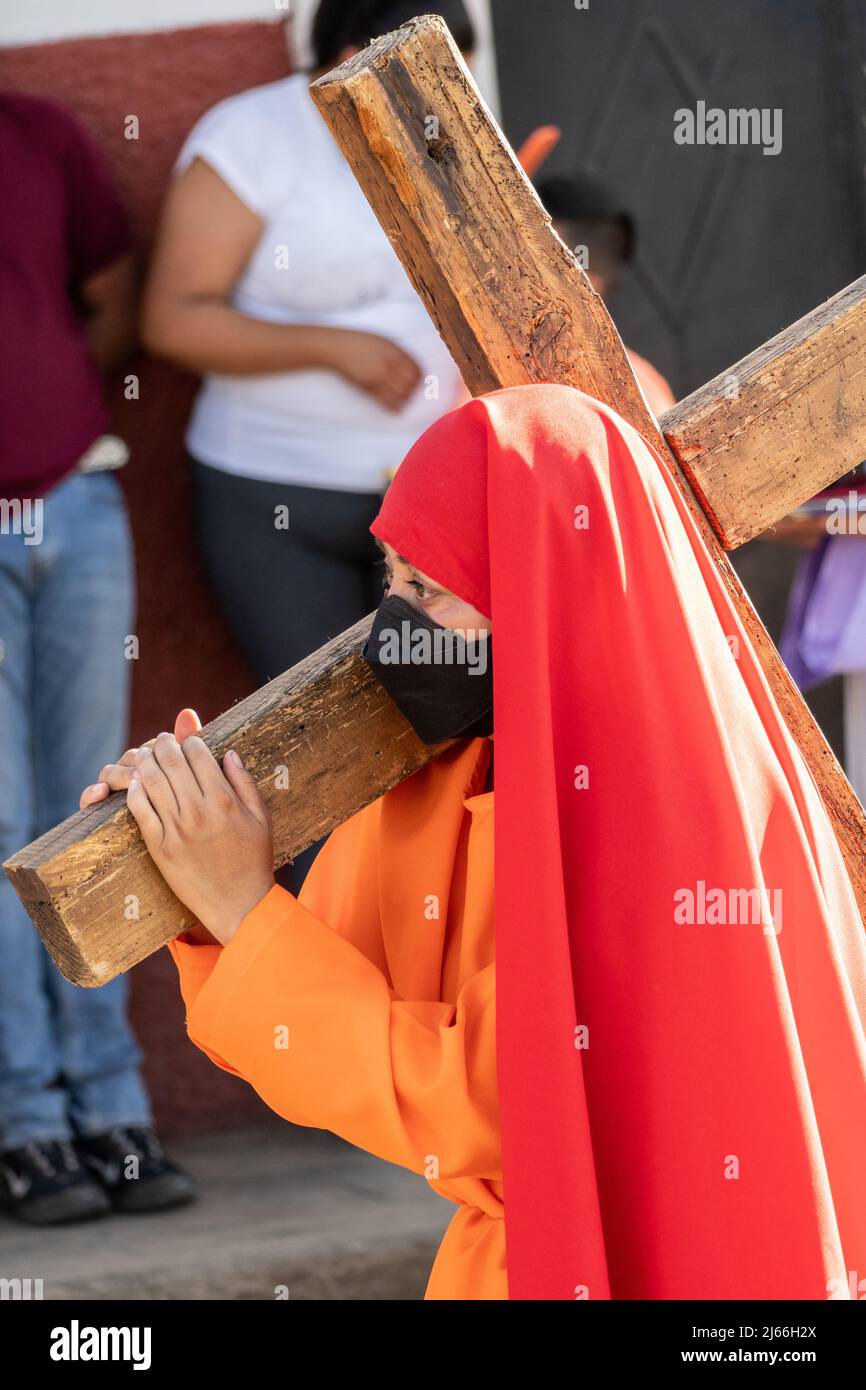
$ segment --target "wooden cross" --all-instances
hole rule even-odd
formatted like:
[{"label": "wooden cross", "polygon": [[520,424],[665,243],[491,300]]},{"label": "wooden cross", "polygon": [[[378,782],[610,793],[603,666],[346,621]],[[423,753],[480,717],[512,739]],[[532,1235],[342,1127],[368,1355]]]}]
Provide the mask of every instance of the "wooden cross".
[{"label": "wooden cross", "polygon": [[[837,835],[862,912],[866,913],[866,819],[857,800],[723,553],[762,532],[866,457],[866,276],[666,412],[659,427],[647,408],[611,319],[572,255],[552,230],[549,218],[494,121],[441,19],[426,15],[389,34],[311,86],[312,95],[474,394],[513,384],[545,381],[568,382],[612,406],[656,446],[679,484],[763,666],[781,711],[816,780]],[[372,621],[369,616],[206,727],[202,736],[217,755],[234,745],[255,777],[272,813],[278,867],[450,745],[423,746],[359,655]],[[158,875],[121,794],[75,815],[9,859],[5,868],[61,971],[78,985],[100,985],[129,968],[189,926],[193,918]]]}]

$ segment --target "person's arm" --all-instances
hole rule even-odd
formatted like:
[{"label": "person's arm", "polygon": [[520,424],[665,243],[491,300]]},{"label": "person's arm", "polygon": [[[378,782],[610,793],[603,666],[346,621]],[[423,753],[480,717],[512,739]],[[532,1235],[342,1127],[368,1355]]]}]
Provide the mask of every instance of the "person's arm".
[{"label": "person's arm", "polygon": [[126,255],[84,280],[80,288],[80,296],[87,313],[85,330],[91,354],[99,369],[104,373],[121,364],[133,350],[136,340],[136,289],[134,260],[131,255]]},{"label": "person's arm", "polygon": [[[247,1080],[272,1110],[294,1123],[329,1130],[366,1151],[428,1177],[497,1179],[501,1172],[495,1044],[495,968],[492,964],[469,978],[453,1003],[398,999],[382,972],[334,926],[324,923],[288,891],[275,885],[225,946],[198,946],[175,940],[168,946],[180,973],[190,1038],[216,1065]],[[328,873],[342,873],[341,858],[352,836],[342,846],[331,838],[319,855],[329,854]]]},{"label": "person's arm", "polygon": [[101,772],[100,781],[82,793],[81,805],[93,804],[111,789],[127,785],[128,804],[157,868],[200,925],[168,946],[179,971],[190,1038],[215,1064],[246,1079],[273,1110],[296,1123],[329,1130],[372,1153],[430,1177],[476,1176],[496,1179],[500,1173],[493,964],[480,970],[465,983],[455,1002],[398,998],[381,968],[350,939],[367,943],[372,955],[379,935],[376,802],[335,830],[319,854],[299,899],[273,882],[270,819],[253,776],[228,752],[221,768],[198,735],[198,716],[186,709],[177,717],[175,737],[164,733]]},{"label": "person's arm", "polygon": [[62,122],[63,140],[63,167],[67,192],[67,246],[70,289],[75,310],[84,317],[84,329],[93,360],[104,373],[119,365],[134,348],[136,339],[136,273],[132,251],[133,241],[129,219],[103,152],[83,125],[71,113],[58,108],[54,118]]},{"label": "person's arm", "polygon": [[676,404],[676,399],[668,382],[654,366],[631,349],[626,349],[633,371],[641,387],[651,412],[658,417]]},{"label": "person's arm", "polygon": [[421,376],[417,364],[399,346],[377,335],[314,325],[273,323],[241,312],[229,304],[231,293],[261,237],[264,222],[205,160],[197,158],[174,179],[169,189],[144,298],[142,328],[143,341],[150,350],[200,374],[213,373],[242,376],[314,368],[335,370],[390,409],[399,410],[415,389]]},{"label": "person's arm", "polygon": [[791,514],[779,520],[758,538],[764,541],[789,544],[806,549],[814,549],[827,534],[827,514],[818,515],[812,514]]}]

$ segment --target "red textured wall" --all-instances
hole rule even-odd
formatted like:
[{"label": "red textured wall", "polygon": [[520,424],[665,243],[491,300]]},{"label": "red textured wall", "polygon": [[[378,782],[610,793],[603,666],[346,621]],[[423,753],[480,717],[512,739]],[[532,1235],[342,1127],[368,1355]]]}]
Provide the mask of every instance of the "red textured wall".
[{"label": "red textured wall", "polygon": [[[282,23],[234,23],[154,34],[87,39],[0,50],[0,86],[48,97],[68,105],[81,117],[104,149],[130,212],[144,266],[170,169],[186,133],[203,112],[227,95],[286,75],[290,67]],[[142,353],[123,368],[140,377],[140,399],[124,401],[118,382],[109,388],[114,430],[128,441],[133,456],[120,475],[130,507],[137,555],[140,656],[134,669],[131,742],[171,727],[177,709],[191,704],[206,721],[249,692],[254,683],[206,590],[195,553],[182,435],[196,385],[193,378]],[[174,967],[163,950],[133,971],[133,1020],[145,1053],[146,1072],[159,1122],[167,1134],[218,1128],[261,1112],[262,1104],[246,1084],[218,1070],[187,1041]],[[124,119],[132,114],[139,118],[139,140],[124,139]]]}]

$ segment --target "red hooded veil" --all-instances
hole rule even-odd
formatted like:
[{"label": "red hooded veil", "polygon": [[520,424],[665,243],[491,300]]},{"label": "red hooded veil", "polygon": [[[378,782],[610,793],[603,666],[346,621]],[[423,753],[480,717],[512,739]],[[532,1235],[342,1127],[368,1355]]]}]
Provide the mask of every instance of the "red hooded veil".
[{"label": "red hooded veil", "polygon": [[665,465],[638,433],[611,409],[571,387],[549,384],[501,389],[458,407],[425,432],[402,462],[371,530],[425,573],[492,618],[494,636],[496,1020],[509,1297],[525,1299],[849,1299],[849,1270],[866,1277],[866,952],[861,917],[827,814],[709,553]]}]

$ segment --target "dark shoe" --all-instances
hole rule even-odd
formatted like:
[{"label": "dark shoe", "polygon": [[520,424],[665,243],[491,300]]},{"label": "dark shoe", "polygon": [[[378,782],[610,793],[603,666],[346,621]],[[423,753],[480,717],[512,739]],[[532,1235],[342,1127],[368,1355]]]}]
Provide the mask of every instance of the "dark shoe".
[{"label": "dark shoe", "polygon": [[69,1141],[31,1142],[33,1143],[3,1151],[0,1155],[0,1174],[5,1208],[9,1214],[23,1221],[38,1225],[52,1225],[92,1219],[111,1210],[111,1204],[106,1194],[82,1166],[74,1147]]},{"label": "dark shoe", "polygon": [[102,1185],[116,1210],[131,1213],[158,1211],[187,1203],[197,1197],[197,1190],[191,1177],[168,1159],[154,1130],[148,1126],[116,1127],[99,1135],[79,1137],[75,1143],[82,1162]]}]

